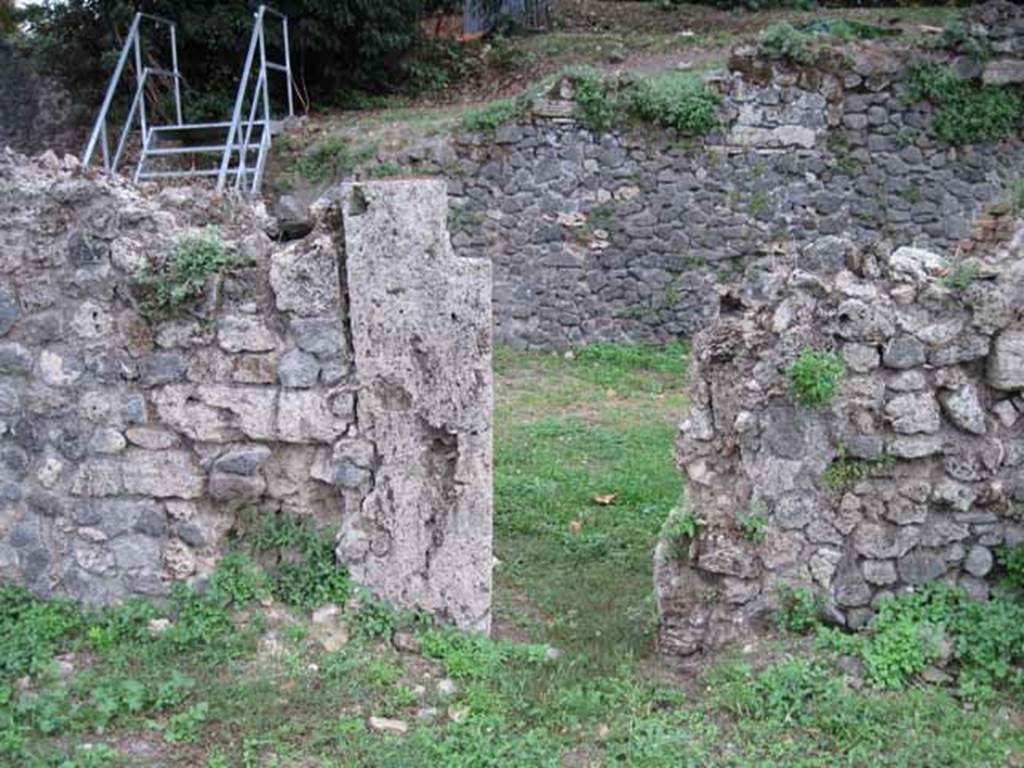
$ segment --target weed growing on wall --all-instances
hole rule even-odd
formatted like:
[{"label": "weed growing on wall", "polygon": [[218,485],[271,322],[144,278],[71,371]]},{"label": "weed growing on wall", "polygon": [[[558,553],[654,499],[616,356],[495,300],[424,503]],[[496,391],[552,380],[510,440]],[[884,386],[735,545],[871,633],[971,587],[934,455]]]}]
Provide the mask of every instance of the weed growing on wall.
[{"label": "weed growing on wall", "polygon": [[779,606],[776,615],[776,620],[780,629],[801,634],[806,633],[818,626],[820,622],[819,617],[821,605],[821,600],[812,590],[806,587],[796,586],[781,583],[775,588]]},{"label": "weed growing on wall", "polygon": [[[310,519],[277,515],[262,515],[250,523],[251,527],[239,540],[252,553],[265,557],[269,554],[276,557],[277,562],[268,568],[265,585],[245,583],[245,595],[252,595],[262,588],[282,603],[301,608],[310,609],[327,602],[344,603],[350,594],[351,586],[346,570],[337,563],[332,538],[317,531]],[[229,560],[228,565],[220,568],[235,570],[235,560]]]},{"label": "weed growing on wall", "polygon": [[845,366],[840,356],[834,352],[811,349],[804,349],[799,356],[786,370],[786,374],[789,379],[791,394],[797,403],[810,407],[819,407],[828,403],[835,395],[839,384],[845,372]]},{"label": "weed growing on wall", "polygon": [[959,78],[950,67],[937,64],[925,64],[913,68],[909,73],[910,98],[916,101],[926,100],[935,105],[932,127],[936,135],[944,141],[956,145],[995,141],[1018,134],[1024,121],[1024,96],[1006,86],[985,85]]},{"label": "weed growing on wall", "polygon": [[573,79],[575,99],[579,118],[595,132],[607,132],[613,127],[618,111],[618,107],[613,96],[608,93],[606,85],[602,80],[602,72],[589,68],[576,68],[566,73]]},{"label": "weed growing on wall", "polygon": [[811,45],[812,37],[809,33],[801,31],[788,22],[778,22],[767,27],[761,32],[758,41],[760,52],[768,57],[800,64],[808,64],[812,62],[814,57]]},{"label": "weed growing on wall", "polygon": [[720,100],[717,94],[710,90],[698,76],[684,72],[667,72],[640,79],[628,92],[628,109],[631,115],[640,121],[672,129],[685,136],[702,136],[717,126],[716,114]]},{"label": "weed growing on wall", "polygon": [[1019,176],[1009,182],[1007,186],[1006,193],[1007,203],[1012,213],[1018,216],[1024,213],[1024,176]]},{"label": "weed growing on wall", "polygon": [[999,549],[997,553],[997,560],[1004,571],[1003,582],[1010,588],[1016,590],[1024,590],[1024,542],[1011,547],[1006,546]]},{"label": "weed growing on wall", "polygon": [[822,479],[826,486],[838,490],[845,490],[860,481],[877,473],[893,467],[895,463],[895,457],[885,455],[871,459],[850,458],[846,456],[844,447],[840,446],[838,455],[823,472]]},{"label": "weed growing on wall", "polygon": [[319,183],[351,172],[359,165],[373,158],[377,152],[376,146],[371,145],[353,148],[349,139],[343,136],[334,135],[329,137],[315,147],[309,152],[297,158],[294,165],[296,172],[308,182]]},{"label": "weed growing on wall", "polygon": [[499,126],[516,118],[521,112],[515,100],[506,99],[492,102],[484,106],[468,110],[462,115],[461,125],[464,130],[485,133],[493,133]]},{"label": "weed growing on wall", "polygon": [[208,227],[199,234],[183,236],[174,242],[167,257],[156,265],[140,269],[133,278],[143,296],[142,305],[147,312],[154,314],[172,314],[197,300],[203,293],[208,280],[232,263],[232,259],[225,248],[216,228]]},{"label": "weed growing on wall", "polygon": [[962,291],[969,287],[979,275],[980,267],[976,259],[965,259],[957,262],[946,270],[941,278],[941,282],[952,290],[958,291]]}]

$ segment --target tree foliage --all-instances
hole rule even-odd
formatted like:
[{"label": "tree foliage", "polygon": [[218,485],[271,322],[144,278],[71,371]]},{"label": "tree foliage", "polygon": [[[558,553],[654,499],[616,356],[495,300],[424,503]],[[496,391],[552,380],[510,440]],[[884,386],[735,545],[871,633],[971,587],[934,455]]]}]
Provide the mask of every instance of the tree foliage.
[{"label": "tree foliage", "polygon": [[[195,117],[216,115],[225,118],[235,91],[251,33],[255,3],[244,0],[69,0],[40,7],[29,19],[29,37],[45,65],[62,78],[82,100],[93,102],[99,100],[136,9],[173,20],[177,24],[179,63],[185,80],[186,102]],[[423,37],[420,22],[425,15],[448,3],[442,0],[277,0],[272,6],[290,17],[292,58],[297,84],[314,102],[329,103],[341,92],[356,90],[388,92],[406,88],[444,85],[446,47]],[[166,66],[170,59],[167,32],[146,30],[147,49]],[[282,58],[277,24],[267,23],[269,54],[275,61]]]}]

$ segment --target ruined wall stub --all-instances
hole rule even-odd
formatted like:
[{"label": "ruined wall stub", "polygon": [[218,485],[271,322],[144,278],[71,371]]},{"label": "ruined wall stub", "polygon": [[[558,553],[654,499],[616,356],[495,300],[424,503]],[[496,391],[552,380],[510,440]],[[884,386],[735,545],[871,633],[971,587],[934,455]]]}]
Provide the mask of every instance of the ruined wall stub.
[{"label": "ruined wall stub", "polygon": [[356,580],[367,583],[381,596],[401,604],[421,606],[465,628],[488,632],[490,623],[492,546],[492,490],[490,265],[486,261],[455,258],[446,229],[447,199],[443,182],[419,180],[347,186],[343,188],[344,234],[351,334],[359,380],[356,410],[360,433],[374,444],[375,475],[373,488],[363,500],[358,515],[345,515],[338,548]]},{"label": "ruined wall stub", "polygon": [[[490,409],[490,284],[487,264],[452,257],[446,236],[444,190],[433,181],[376,182],[324,201],[308,236],[282,244],[268,238],[257,208],[195,188],[144,191],[115,179],[93,179],[81,173],[75,160],[48,154],[34,160],[0,150],[0,580],[22,584],[38,595],[64,594],[86,603],[110,603],[131,595],[164,596],[174,582],[204,580],[225,550],[231,530],[244,530],[249,514],[261,519],[277,515],[312,519],[322,532],[338,536],[338,551],[356,581],[402,606],[423,608],[468,630],[489,627],[491,544]],[[135,276],[141,267],[156,265],[204,227],[212,227],[230,263],[209,280],[202,299],[176,313],[144,312],[145,292]],[[353,193],[366,208],[349,204]]]}]

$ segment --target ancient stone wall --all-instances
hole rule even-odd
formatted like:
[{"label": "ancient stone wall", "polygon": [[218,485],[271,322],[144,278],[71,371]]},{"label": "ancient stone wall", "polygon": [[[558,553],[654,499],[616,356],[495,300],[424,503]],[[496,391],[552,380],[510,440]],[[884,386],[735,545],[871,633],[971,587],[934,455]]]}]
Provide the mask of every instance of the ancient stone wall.
[{"label": "ancient stone wall", "polygon": [[[491,546],[489,266],[469,260],[453,261],[444,222],[447,206],[442,182],[375,182],[338,191],[320,207],[312,234],[282,245],[271,241],[256,210],[194,188],[141,192],[125,184],[81,177],[72,158],[60,162],[52,153],[32,162],[7,151],[0,160],[0,575],[42,594],[63,593],[87,602],[107,602],[132,594],[163,595],[174,581],[208,574],[240,514],[312,516],[321,528],[338,534],[338,552],[356,580],[400,604],[425,608],[463,627],[484,630],[489,627]],[[142,267],[161,263],[183,236],[213,225],[232,262],[206,285],[202,303],[169,316],[145,311],[146,294],[134,277]]]},{"label": "ancient stone wall", "polygon": [[[663,654],[681,657],[746,636],[770,623],[784,586],[807,588],[821,599],[825,618],[849,629],[863,626],[886,596],[937,579],[959,584],[979,600],[986,597],[996,547],[1024,540],[1024,230],[1008,244],[977,249],[975,257],[949,257],[911,247],[862,249],[846,238],[827,237],[780,258],[774,281],[762,298],[734,296],[728,312],[695,338],[690,385],[691,411],[681,430],[677,457],[688,479],[685,503],[673,513],[655,557],[655,583]],[[846,366],[834,398],[817,408],[797,404],[787,369],[805,349],[836,351]],[[683,520],[694,521],[699,533],[688,537]]]},{"label": "ancient stone wall", "polygon": [[[825,235],[844,234],[863,244],[883,239],[945,250],[966,236],[984,205],[1002,200],[1007,181],[1024,173],[1024,144],[1019,140],[955,148],[941,142],[929,130],[932,106],[906,100],[906,64],[922,53],[875,42],[855,44],[797,68],[740,49],[732,58],[729,70],[711,81],[722,94],[721,128],[700,140],[679,141],[661,131],[595,134],[576,121],[571,83],[564,83],[536,105],[532,118],[499,127],[494,135],[466,135],[458,146],[460,176],[451,180],[453,241],[460,253],[491,257],[495,270],[495,330],[498,341],[521,347],[556,348],[597,341],[660,341],[701,330],[718,310],[721,285],[744,285],[755,294],[787,244],[803,245]],[[968,56],[951,61],[967,75],[993,84],[1024,81],[1024,10],[1010,5],[979,32],[990,36],[995,57],[984,69]]]}]

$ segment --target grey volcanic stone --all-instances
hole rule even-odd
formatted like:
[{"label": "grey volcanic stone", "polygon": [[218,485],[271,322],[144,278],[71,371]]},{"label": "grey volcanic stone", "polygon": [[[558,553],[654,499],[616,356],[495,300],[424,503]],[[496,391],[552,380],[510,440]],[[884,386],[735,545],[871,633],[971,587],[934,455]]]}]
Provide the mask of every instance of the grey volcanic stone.
[{"label": "grey volcanic stone", "polygon": [[887,367],[897,369],[909,369],[923,364],[926,360],[926,351],[924,345],[916,339],[910,336],[900,336],[890,341],[885,347],[883,353],[883,362]]},{"label": "grey volcanic stone", "polygon": [[1013,328],[1002,332],[995,339],[988,360],[988,368],[987,372],[989,385],[998,390],[1011,391],[1024,389],[1024,328]]},{"label": "grey volcanic stone", "polygon": [[946,565],[942,558],[935,554],[925,551],[915,551],[898,560],[898,571],[901,579],[908,584],[919,585],[938,578],[946,572]]},{"label": "grey volcanic stone", "polygon": [[4,284],[0,284],[0,337],[5,336],[10,330],[19,316],[20,312],[19,306],[16,298],[12,290]]},{"label": "grey volcanic stone", "polygon": [[990,550],[983,546],[973,546],[970,550],[964,563],[964,567],[967,572],[976,577],[982,577],[988,574],[992,569],[994,562],[992,554]]},{"label": "grey volcanic stone", "polygon": [[986,430],[985,412],[981,404],[977,387],[971,383],[967,383],[957,390],[952,392],[944,391],[938,396],[943,408],[949,418],[956,426],[965,431],[980,435],[985,434]]},{"label": "grey volcanic stone", "polygon": [[187,364],[182,354],[175,352],[159,352],[148,355],[143,361],[140,372],[142,383],[147,386],[156,386],[170,383],[183,379],[187,368]]},{"label": "grey volcanic stone", "polygon": [[271,455],[271,451],[267,446],[261,445],[238,446],[221,455],[214,463],[214,471],[239,475],[253,475]]},{"label": "grey volcanic stone", "polygon": [[283,386],[295,388],[308,388],[316,385],[320,373],[321,367],[316,357],[296,349],[287,353],[281,358],[278,368],[278,377]]},{"label": "grey volcanic stone", "polygon": [[941,425],[939,407],[934,396],[931,392],[916,394],[903,394],[892,398],[885,406],[885,413],[896,432],[903,434],[933,433],[937,431]]}]

